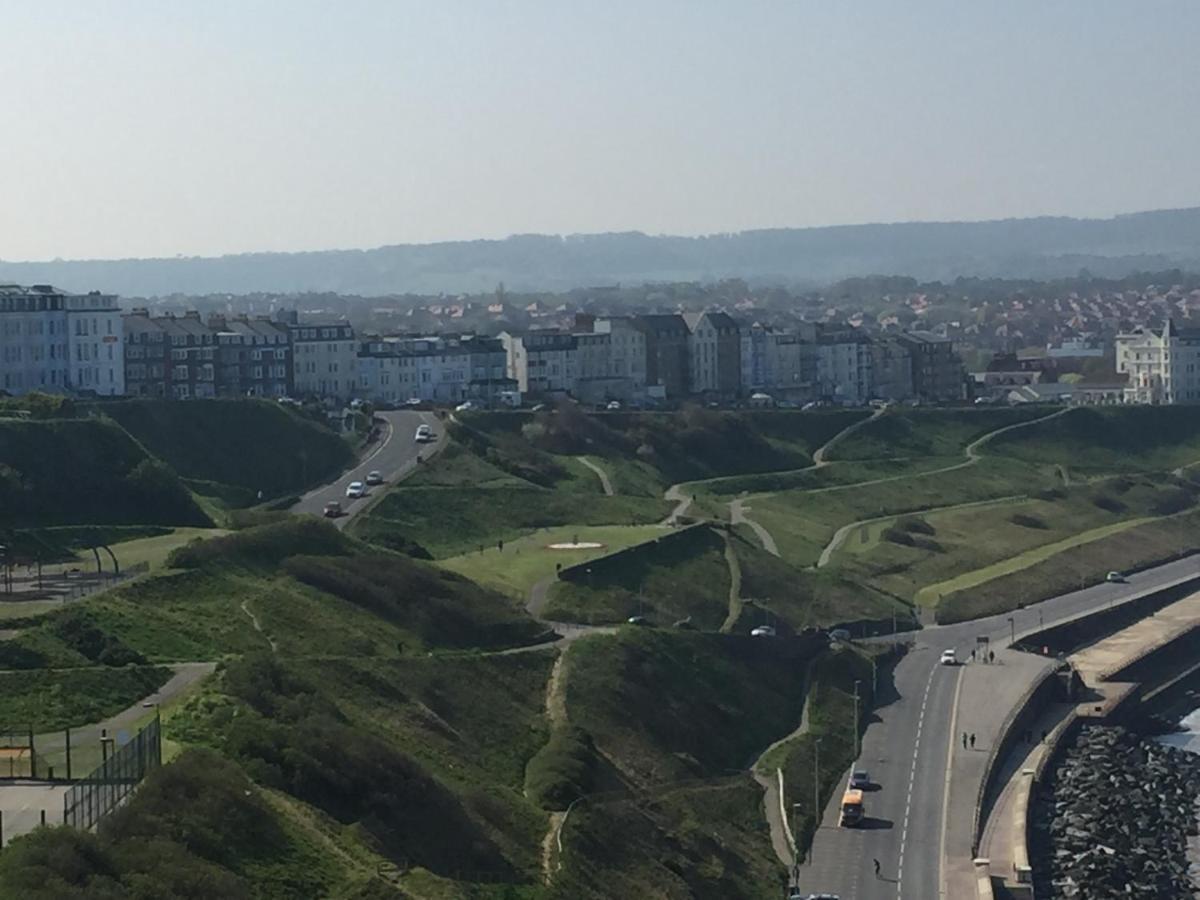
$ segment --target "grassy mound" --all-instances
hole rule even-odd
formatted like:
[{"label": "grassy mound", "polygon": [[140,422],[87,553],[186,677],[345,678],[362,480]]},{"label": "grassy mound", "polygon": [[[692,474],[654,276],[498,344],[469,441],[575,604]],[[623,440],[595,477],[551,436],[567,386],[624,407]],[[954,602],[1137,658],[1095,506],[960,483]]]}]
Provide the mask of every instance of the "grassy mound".
[{"label": "grassy mound", "polygon": [[350,463],[354,456],[348,444],[333,431],[276,402],[250,399],[222,399],[182,403],[166,400],[129,400],[99,405],[95,409],[116,421],[152,454],[171,465],[182,477],[193,480],[198,492],[231,500],[235,505],[251,501],[260,489],[266,497],[276,497],[333,477]]},{"label": "grassy mound", "polygon": [[351,552],[351,542],[327,522],[306,517],[290,517],[279,522],[253,527],[228,535],[192,542],[172,552],[168,560],[169,566],[186,569],[215,564],[227,565],[234,564],[274,567],[290,556],[302,554],[343,555]]},{"label": "grassy mound", "polygon": [[149,457],[123,430],[100,420],[0,420],[0,526],[131,524],[174,525],[206,525],[210,523],[172,469]]},{"label": "grassy mound", "polygon": [[655,624],[666,625],[690,617],[695,628],[716,630],[727,616],[730,587],[730,573],[725,557],[725,544],[721,534],[710,528],[698,525],[590,562],[564,573],[563,580],[552,585],[546,615],[553,620],[603,623],[623,621],[631,616],[642,615]]},{"label": "grassy mound", "polygon": [[384,856],[464,880],[519,883],[532,878],[542,823],[540,814],[520,795],[525,765],[546,736],[539,715],[552,656],[547,653],[521,656],[380,663],[328,660],[291,663],[262,656],[251,656],[228,666],[217,692],[194,698],[171,723],[183,739],[210,744],[242,764],[258,783],[279,789],[346,825],[353,823]]},{"label": "grassy mound", "polygon": [[757,752],[792,729],[800,717],[804,691],[801,675],[809,655],[817,653],[817,641],[764,641],[752,638],[647,629],[630,626],[613,635],[583,639],[571,648],[570,675],[565,686],[571,722],[590,734],[598,750],[629,783],[647,787],[688,778],[719,776],[742,768]]}]

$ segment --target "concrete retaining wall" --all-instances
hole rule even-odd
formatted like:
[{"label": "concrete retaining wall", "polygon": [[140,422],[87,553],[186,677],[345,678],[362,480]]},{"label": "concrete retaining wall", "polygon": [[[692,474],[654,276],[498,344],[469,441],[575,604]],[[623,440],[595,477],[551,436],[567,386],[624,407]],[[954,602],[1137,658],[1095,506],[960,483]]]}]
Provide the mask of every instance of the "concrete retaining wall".
[{"label": "concrete retaining wall", "polygon": [[1020,648],[1036,653],[1047,647],[1052,655],[1073,653],[1103,638],[1123,629],[1194,592],[1200,587],[1200,576],[1193,576],[1179,584],[1151,591],[1120,602],[1111,607],[1087,612],[1066,621],[1021,635],[1017,643]]},{"label": "concrete retaining wall", "polygon": [[586,584],[590,576],[604,579],[612,572],[621,570],[635,558],[664,549],[670,549],[675,545],[695,541],[702,536],[699,532],[712,527],[706,524],[698,524],[677,529],[651,541],[640,543],[604,556],[563,568],[557,575],[560,580],[581,584]]}]

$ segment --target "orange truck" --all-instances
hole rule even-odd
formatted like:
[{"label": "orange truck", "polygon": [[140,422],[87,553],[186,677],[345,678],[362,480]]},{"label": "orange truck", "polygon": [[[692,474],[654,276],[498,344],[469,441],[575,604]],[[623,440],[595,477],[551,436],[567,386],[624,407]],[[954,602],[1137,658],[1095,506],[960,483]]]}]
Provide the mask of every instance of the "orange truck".
[{"label": "orange truck", "polygon": [[844,827],[854,827],[861,823],[865,814],[863,791],[858,789],[848,789],[843,796],[840,811],[839,826]]}]

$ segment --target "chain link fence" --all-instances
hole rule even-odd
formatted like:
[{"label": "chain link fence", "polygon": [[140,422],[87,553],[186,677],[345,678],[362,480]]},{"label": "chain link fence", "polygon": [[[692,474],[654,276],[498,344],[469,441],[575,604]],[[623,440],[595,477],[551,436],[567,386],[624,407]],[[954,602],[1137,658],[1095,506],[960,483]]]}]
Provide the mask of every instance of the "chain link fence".
[{"label": "chain link fence", "polygon": [[93,828],[99,820],[121,804],[150,771],[161,766],[161,722],[157,716],[124,746],[119,747],[92,773],[71,785],[64,797],[64,824],[85,830]]}]

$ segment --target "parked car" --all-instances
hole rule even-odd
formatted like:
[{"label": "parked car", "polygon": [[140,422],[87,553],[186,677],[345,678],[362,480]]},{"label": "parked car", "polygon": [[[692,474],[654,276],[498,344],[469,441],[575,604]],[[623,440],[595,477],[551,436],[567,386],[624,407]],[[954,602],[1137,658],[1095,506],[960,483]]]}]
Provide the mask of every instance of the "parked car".
[{"label": "parked car", "polygon": [[366,493],[365,486],[362,481],[353,481],[346,487],[346,498],[355,499],[363,497]]},{"label": "parked car", "polygon": [[343,511],[340,502],[336,501],[329,501],[324,505],[323,512],[323,516],[329,518],[335,518],[341,515]]},{"label": "parked car", "polygon": [[376,470],[372,470],[366,477],[366,484],[374,486],[382,484],[384,479],[383,478],[382,473]]},{"label": "parked car", "polygon": [[455,408],[455,412],[468,412],[477,409],[477,405],[472,401],[468,400],[458,404]]},{"label": "parked car", "polygon": [[940,659],[940,664],[944,666],[954,666],[958,664],[956,652],[954,648],[950,648],[942,651]]},{"label": "parked car", "polygon": [[765,625],[755,627],[751,630],[750,635],[756,637],[776,637],[776,630],[773,626]]},{"label": "parked car", "polygon": [[1126,578],[1120,571],[1109,571],[1106,576],[1106,581],[1110,583],[1126,583]]},{"label": "parked car", "polygon": [[645,625],[649,623],[646,617],[641,615],[634,615],[636,616],[631,616],[627,619],[627,623],[633,625]]},{"label": "parked car", "polygon": [[829,636],[832,641],[847,642],[851,640],[851,633],[846,629],[837,628],[830,631]]},{"label": "parked car", "polygon": [[420,424],[416,430],[415,435],[415,441],[419,443],[425,443],[435,441],[435,436],[431,427],[427,424]]},{"label": "parked car", "polygon": [[613,400],[607,403],[605,408],[609,411],[618,411],[621,409],[621,405],[619,401]]},{"label": "parked car", "polygon": [[871,779],[868,771],[864,770],[853,770],[850,776],[849,783],[849,788],[857,790],[868,790],[872,785]]}]

